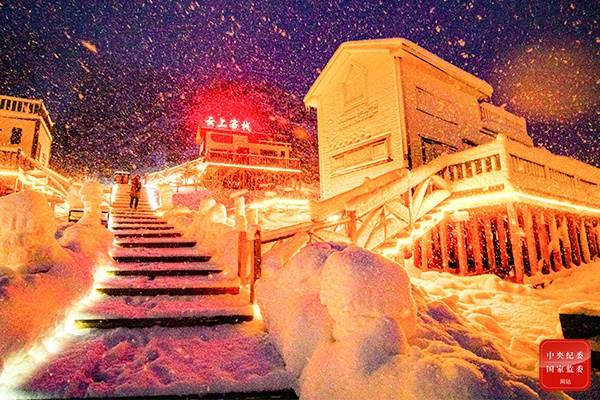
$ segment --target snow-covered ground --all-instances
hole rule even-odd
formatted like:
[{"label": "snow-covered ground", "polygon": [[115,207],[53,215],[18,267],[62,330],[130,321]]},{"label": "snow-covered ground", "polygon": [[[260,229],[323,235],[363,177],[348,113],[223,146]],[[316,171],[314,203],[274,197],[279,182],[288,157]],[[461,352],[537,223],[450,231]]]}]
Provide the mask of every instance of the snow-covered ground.
[{"label": "snow-covered ground", "polygon": [[600,304],[600,260],[590,264],[566,270],[550,284],[543,288],[536,288],[504,281],[494,275],[487,275],[459,278],[446,273],[427,272],[411,269],[412,282],[426,293],[429,298],[442,301],[459,314],[473,327],[505,350],[505,356],[515,366],[530,370],[535,370],[538,357],[538,346],[543,339],[563,337],[557,311],[562,307],[571,303]]},{"label": "snow-covered ground", "polygon": [[129,329],[121,328],[115,330],[91,331],[69,346],[56,358],[41,368],[22,389],[27,390],[31,396],[35,394],[51,397],[74,397],[93,396],[99,397],[189,394],[198,394],[262,390],[266,388],[287,389],[292,385],[293,378],[285,369],[281,358],[258,322],[239,325],[223,325],[214,327]]},{"label": "snow-covered ground", "polygon": [[[258,283],[257,294],[266,325],[289,370],[298,378],[297,390],[304,399],[507,399],[565,398],[566,394],[545,392],[538,386],[536,365],[538,344],[543,338],[562,338],[557,311],[563,304],[577,301],[600,302],[600,262],[580,267],[568,276],[559,277],[544,289],[535,289],[503,281],[493,275],[465,278],[410,269],[408,274],[397,264],[360,248],[322,243],[306,246],[288,260],[281,261],[281,251],[264,257],[264,263],[270,265],[270,272]],[[591,392],[580,394],[577,398],[593,398],[598,395],[596,382]]]}]

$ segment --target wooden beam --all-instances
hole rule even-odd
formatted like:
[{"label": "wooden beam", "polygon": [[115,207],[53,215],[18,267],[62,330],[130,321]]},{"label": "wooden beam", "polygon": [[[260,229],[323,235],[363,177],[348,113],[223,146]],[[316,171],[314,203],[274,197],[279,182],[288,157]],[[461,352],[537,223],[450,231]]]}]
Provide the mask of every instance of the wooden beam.
[{"label": "wooden beam", "polygon": [[513,256],[513,260],[515,269],[515,281],[518,283],[524,283],[524,269],[522,252],[521,233],[521,229],[518,222],[518,215],[515,207],[513,203],[507,203],[506,208],[507,208],[509,227],[510,238]]},{"label": "wooden beam", "polygon": [[491,273],[496,273],[496,262],[494,248],[494,241],[492,232],[491,228],[491,224],[490,217],[485,214],[482,218],[484,232],[486,245],[486,249],[488,261],[489,268]]},{"label": "wooden beam", "polygon": [[538,270],[538,258],[536,246],[535,235],[533,224],[533,220],[531,212],[528,205],[524,205],[520,207],[523,216],[525,237],[526,241],[527,251],[530,267],[530,275],[532,276],[537,274]]}]

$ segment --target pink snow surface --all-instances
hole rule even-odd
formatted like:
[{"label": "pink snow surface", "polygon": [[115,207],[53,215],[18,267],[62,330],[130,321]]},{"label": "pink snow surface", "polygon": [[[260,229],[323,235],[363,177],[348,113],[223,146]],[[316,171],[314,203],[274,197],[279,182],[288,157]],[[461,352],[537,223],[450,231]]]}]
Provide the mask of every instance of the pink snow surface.
[{"label": "pink snow surface", "polygon": [[176,395],[287,389],[293,386],[294,380],[284,367],[283,361],[258,322],[236,325],[223,325],[214,327],[129,329],[123,328],[106,331],[91,331],[88,335],[73,343],[46,365],[24,385],[23,389],[32,394],[54,397]]},{"label": "pink snow surface", "polygon": [[205,256],[208,254],[205,250],[192,247],[193,248],[115,248],[110,252],[114,256]]},{"label": "pink snow surface", "polygon": [[152,278],[141,276],[117,276],[104,280],[99,286],[109,288],[192,288],[215,287],[239,287],[239,280],[237,277],[232,279],[226,278],[216,275],[212,275],[207,277],[203,276],[160,276]]},{"label": "pink snow surface", "polygon": [[245,293],[238,295],[198,296],[152,296],[148,297],[138,296],[106,296],[82,312],[80,319],[93,318],[137,318],[182,317],[224,315],[239,314],[252,315],[253,311],[249,303],[249,295]]}]

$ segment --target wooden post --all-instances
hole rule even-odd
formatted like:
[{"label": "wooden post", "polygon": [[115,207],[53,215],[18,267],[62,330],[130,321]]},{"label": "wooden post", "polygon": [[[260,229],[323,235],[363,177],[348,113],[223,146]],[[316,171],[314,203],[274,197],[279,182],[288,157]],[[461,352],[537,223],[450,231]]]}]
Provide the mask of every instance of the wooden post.
[{"label": "wooden post", "polygon": [[459,274],[463,276],[467,275],[468,271],[467,255],[465,243],[464,224],[462,221],[456,221],[455,226],[457,241],[457,251],[459,263]]},{"label": "wooden post", "polygon": [[247,282],[247,273],[246,269],[248,264],[247,243],[247,235],[246,231],[239,231],[238,234],[238,276],[240,280],[241,285],[244,286]]},{"label": "wooden post", "polygon": [[535,234],[533,226],[533,220],[531,212],[528,205],[524,205],[519,209],[521,209],[523,216],[525,236],[528,256],[529,260],[530,268],[530,275],[536,275],[538,271],[538,258],[537,254],[535,238]]},{"label": "wooden post", "polygon": [[349,221],[347,225],[347,230],[350,241],[353,243],[355,242],[357,233],[357,221],[356,210],[349,210],[346,212],[349,219]]},{"label": "wooden post", "polygon": [[432,243],[432,239],[431,230],[428,230],[425,234],[420,241],[421,249],[421,268],[424,272],[429,269],[429,262],[431,254]]},{"label": "wooden post", "polygon": [[541,256],[544,264],[548,266],[549,273],[552,270],[551,265],[550,254],[550,250],[548,246],[548,236],[547,232],[546,223],[543,212],[539,212],[535,214],[535,231],[537,235]]},{"label": "wooden post", "polygon": [[554,261],[555,271],[560,271],[563,267],[562,259],[560,249],[560,237],[557,226],[555,214],[551,213],[548,219],[550,231],[550,236],[552,245],[551,249],[552,255]]},{"label": "wooden post", "polygon": [[592,262],[591,261],[590,250],[586,228],[585,219],[583,218],[582,217],[579,224],[580,228],[580,238],[582,250],[582,254],[583,262],[588,263]]},{"label": "wooden post", "polygon": [[594,220],[589,218],[586,222],[584,218],[584,223],[586,227],[586,235],[589,249],[590,253],[590,260],[594,259],[599,255],[599,251],[597,247],[597,243],[595,231],[594,226]]},{"label": "wooden post", "polygon": [[472,253],[474,258],[476,269],[476,274],[483,274],[483,270],[482,255],[480,238],[479,229],[479,219],[473,216],[470,220],[466,222],[468,229],[468,240],[472,249]]},{"label": "wooden post", "polygon": [[416,239],[413,244],[412,246],[413,260],[413,264],[415,268],[419,268],[419,270],[422,266],[421,260],[422,258],[422,252],[421,243],[420,243],[422,239]]},{"label": "wooden post", "polygon": [[571,244],[569,238],[569,234],[568,223],[565,215],[562,215],[561,222],[560,235],[559,235],[562,241],[565,254],[566,263],[566,267],[570,268],[573,264],[572,251]]},{"label": "wooden post", "polygon": [[256,280],[260,278],[261,274],[261,266],[262,256],[261,251],[262,245],[260,228],[256,228],[254,233],[253,242],[253,248],[252,267],[251,278],[250,301],[253,305],[255,302],[255,286]]},{"label": "wooden post", "polygon": [[486,255],[488,259],[488,263],[491,273],[495,273],[496,269],[496,262],[494,248],[494,242],[491,227],[491,223],[490,218],[486,215],[482,216],[486,247],[487,253]]},{"label": "wooden post", "polygon": [[522,251],[522,247],[520,229],[518,222],[518,217],[517,212],[513,203],[507,203],[508,220],[511,245],[515,270],[515,281],[518,283],[524,283],[524,269]]},{"label": "wooden post", "polygon": [[496,217],[497,225],[497,231],[501,257],[502,267],[503,271],[507,271],[509,267],[508,265],[507,244],[507,233],[505,229],[504,218],[503,214]]},{"label": "wooden post", "polygon": [[447,220],[448,219],[444,218],[440,225],[440,244],[442,260],[442,266],[444,272],[450,272],[449,263],[448,240],[447,230],[448,230]]},{"label": "wooden post", "polygon": [[569,215],[565,217],[567,221],[568,234],[571,244],[573,261],[575,265],[580,265],[582,261],[582,257],[581,250],[579,243],[579,239],[577,223],[577,218],[573,216]]}]

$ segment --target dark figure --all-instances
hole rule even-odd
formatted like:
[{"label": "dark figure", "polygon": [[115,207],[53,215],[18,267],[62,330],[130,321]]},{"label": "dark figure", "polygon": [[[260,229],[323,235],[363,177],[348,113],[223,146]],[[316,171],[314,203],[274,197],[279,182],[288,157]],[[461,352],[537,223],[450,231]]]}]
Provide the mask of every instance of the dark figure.
[{"label": "dark figure", "polygon": [[140,193],[142,188],[141,181],[139,176],[134,176],[131,181],[130,198],[130,208],[137,209]]}]

